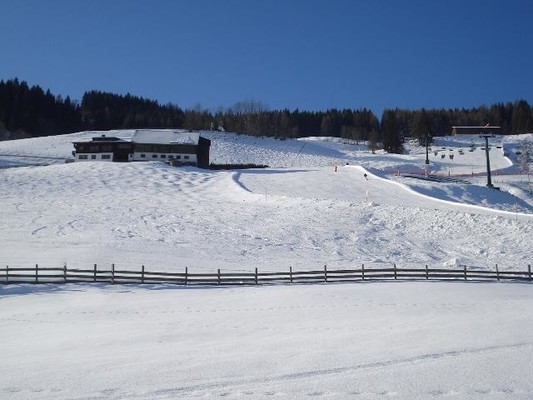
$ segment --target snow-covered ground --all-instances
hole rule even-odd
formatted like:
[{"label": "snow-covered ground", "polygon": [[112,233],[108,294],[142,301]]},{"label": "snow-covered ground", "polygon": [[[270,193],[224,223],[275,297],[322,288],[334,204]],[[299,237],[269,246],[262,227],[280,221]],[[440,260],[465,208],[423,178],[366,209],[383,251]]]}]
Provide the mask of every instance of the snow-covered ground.
[{"label": "snow-covered ground", "polygon": [[[49,166],[0,169],[0,264],[14,266],[61,266],[65,263],[74,267],[117,264],[117,268],[140,268],[143,264],[150,270],[214,270],[218,268],[229,270],[276,270],[289,268],[316,269],[326,264],[331,268],[381,264],[482,267],[508,269],[525,269],[532,259],[533,211],[530,175],[496,175],[503,168],[510,174],[511,159],[504,157],[504,148],[493,148],[491,154],[495,182],[509,191],[497,191],[480,184],[439,183],[395,176],[394,171],[424,171],[424,148],[409,146],[407,155],[372,154],[363,146],[333,138],[311,138],[304,140],[279,140],[222,133],[204,132],[212,141],[212,161],[218,163],[245,163],[268,164],[271,168],[234,171],[209,171],[193,168],[174,168],[162,163],[63,163],[73,149],[71,142],[97,135],[94,131],[76,134],[0,143],[0,160],[8,159],[11,164],[48,160]],[[446,158],[435,157],[430,166],[431,173],[484,171],[485,167],[484,151],[468,151],[472,137],[438,138],[432,150],[445,152]],[[126,138],[132,136],[133,131],[116,131],[107,134]],[[519,138],[511,136],[505,143],[515,144]],[[453,161],[447,155],[455,153]]]},{"label": "snow-covered ground", "polygon": [[[494,184],[503,191],[485,188],[485,157],[478,137],[438,138],[431,151],[429,173],[443,176],[460,174],[473,184],[432,182],[400,176],[396,172],[423,173],[425,149],[409,144],[405,155],[371,154],[366,148],[340,139],[314,138],[284,141],[222,133],[204,132],[212,141],[211,162],[268,164],[271,168],[234,171],[208,171],[190,167],[176,168],[160,163],[63,163],[73,149],[71,142],[100,134],[92,132],[0,143],[0,215],[0,265],[85,267],[115,263],[118,269],[181,270],[188,266],[190,271],[253,270],[317,269],[327,264],[329,269],[381,265],[488,268],[525,270],[533,258],[533,203],[531,176],[518,174],[516,163],[517,142],[526,136],[497,139],[491,151]],[[25,285],[0,286],[0,399],[145,399],[205,398],[466,399],[529,399],[533,397],[533,313],[533,292],[529,284],[406,282],[305,285],[223,288],[183,288],[167,286]],[[134,131],[115,131],[106,134],[129,138]],[[472,139],[478,146],[469,152]]]},{"label": "snow-covered ground", "polygon": [[0,377],[0,398],[5,399],[250,399],[497,399],[531,399],[533,395],[533,312],[533,290],[528,284],[404,282],[391,283],[341,284],[221,288],[191,288],[72,285],[50,286],[0,287]]}]

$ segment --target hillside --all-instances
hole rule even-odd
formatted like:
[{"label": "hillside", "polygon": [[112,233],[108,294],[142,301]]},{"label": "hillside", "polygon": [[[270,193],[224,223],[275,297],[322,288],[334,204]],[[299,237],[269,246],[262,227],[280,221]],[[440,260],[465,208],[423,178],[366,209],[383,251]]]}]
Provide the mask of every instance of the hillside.
[{"label": "hillside", "polygon": [[[411,144],[406,155],[372,154],[363,146],[332,138],[310,138],[303,140],[281,140],[255,138],[227,133],[204,132],[212,141],[212,162],[268,164],[272,167],[264,170],[209,171],[192,168],[173,168],[161,163],[63,163],[72,150],[71,141],[93,136],[96,132],[81,132],[76,134],[5,142],[0,146],[0,160],[6,165],[49,164],[45,166],[1,169],[0,189],[2,204],[0,262],[7,265],[103,265],[114,263],[119,267],[138,268],[143,264],[152,269],[180,269],[211,270],[218,268],[231,270],[313,268],[326,264],[332,268],[382,264],[487,267],[499,264],[502,269],[524,269],[531,260],[532,252],[529,240],[533,232],[533,203],[529,178],[523,175],[507,175],[518,170],[504,153],[516,148],[519,137],[506,137],[491,150],[491,162],[495,172],[494,183],[507,190],[497,191],[484,187],[484,177],[466,177],[479,184],[438,183],[396,176],[395,171],[420,173],[424,167],[425,150]],[[459,149],[468,149],[473,137],[439,138],[431,154],[431,173],[470,174],[484,171],[484,152],[480,149],[460,155]],[[109,135],[130,138],[134,131],[111,131]]]},{"label": "hillside", "polygon": [[[148,269],[169,270],[270,270],[353,267],[362,263],[370,267],[386,265],[486,268],[525,269],[532,259],[533,205],[529,176],[517,174],[516,151],[520,137],[508,137],[491,151],[495,182],[502,192],[484,187],[484,151],[464,151],[475,138],[443,138],[433,146],[431,172],[473,183],[435,182],[400,176],[398,172],[416,174],[424,169],[425,150],[409,143],[406,155],[372,154],[363,146],[327,137],[283,141],[209,132],[213,162],[270,164],[268,169],[220,171],[170,167],[162,163],[63,163],[72,150],[71,141],[93,136],[94,132],[0,143],[0,263],[13,266],[93,266],[138,269],[144,264]],[[533,396],[531,335],[533,296],[528,283],[472,282],[364,282],[351,284],[275,285],[233,287],[77,284],[0,285],[0,376],[0,397],[7,400],[52,399],[176,399],[180,398],[299,399],[529,399]],[[129,138],[131,130],[109,133]]]}]

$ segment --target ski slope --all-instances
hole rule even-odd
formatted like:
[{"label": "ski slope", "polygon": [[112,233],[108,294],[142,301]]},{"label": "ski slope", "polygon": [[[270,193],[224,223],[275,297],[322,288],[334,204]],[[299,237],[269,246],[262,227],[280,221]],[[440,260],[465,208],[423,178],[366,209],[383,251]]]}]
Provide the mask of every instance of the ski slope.
[{"label": "ski slope", "polygon": [[[408,167],[417,156],[422,161],[423,153],[402,156],[373,155],[360,147],[338,141],[311,139],[301,145],[302,140],[283,141],[209,132],[213,141],[214,162],[240,162],[271,163],[286,166],[263,169],[230,171],[209,171],[192,168],[174,168],[162,163],[58,163],[62,155],[68,157],[72,141],[96,134],[85,133],[2,143],[1,150],[20,162],[27,162],[28,157],[49,157],[50,165],[2,169],[0,184],[2,203],[0,229],[0,262],[6,265],[83,266],[116,264],[118,268],[139,268],[143,265],[152,270],[181,270],[186,267],[196,270],[244,270],[317,269],[326,264],[332,268],[348,268],[362,264],[381,264],[484,267],[493,268],[496,263],[503,269],[524,269],[533,257],[530,243],[533,227],[533,203],[525,185],[520,198],[506,191],[492,190],[484,186],[429,182],[384,174],[384,169],[397,167],[405,159]],[[117,131],[110,134],[127,138],[133,131]],[[502,155],[493,164],[505,166],[509,160]],[[513,175],[515,182],[524,184],[529,177]]]},{"label": "ski slope", "polygon": [[[0,398],[8,400],[55,399],[313,399],[529,399],[533,397],[532,285],[515,283],[370,282],[346,284],[208,288],[147,285],[0,285]],[[329,269],[384,265],[486,268],[525,269],[532,259],[533,211],[530,176],[517,174],[515,151],[522,136],[502,139],[502,148],[491,150],[495,181],[502,191],[485,188],[483,176],[469,177],[473,184],[439,183],[398,176],[394,171],[423,173],[425,150],[409,144],[405,155],[371,154],[365,147],[341,139],[317,138],[284,141],[210,132],[213,162],[269,164],[272,168],[231,171],[208,171],[190,167],[176,168],[160,163],[63,163],[72,150],[71,142],[101,133],[81,132],[76,134],[0,143],[0,263],[12,266],[86,266],[116,264],[117,269],[181,270],[186,267],[193,271],[315,269],[327,264]],[[447,157],[431,154],[430,174],[470,174],[484,171],[484,154],[480,149],[459,153],[473,138],[442,138],[435,144]],[[127,138],[133,131],[115,131],[106,134]]]}]

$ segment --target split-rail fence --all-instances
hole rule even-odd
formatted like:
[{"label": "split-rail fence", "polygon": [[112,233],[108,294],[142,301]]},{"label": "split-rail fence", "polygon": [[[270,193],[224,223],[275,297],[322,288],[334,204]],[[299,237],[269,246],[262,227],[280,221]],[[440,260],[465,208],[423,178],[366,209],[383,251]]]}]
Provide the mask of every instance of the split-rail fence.
[{"label": "split-rail fence", "polygon": [[87,283],[91,282],[113,284],[163,284],[215,286],[220,285],[253,285],[295,283],[301,284],[310,283],[354,282],[365,281],[410,280],[450,280],[473,281],[520,281],[533,282],[531,265],[524,271],[500,271],[497,264],[494,270],[467,269],[467,267],[451,269],[430,268],[426,266],[422,268],[400,268],[395,265],[387,268],[366,268],[362,264],[360,268],[352,269],[328,269],[326,265],[321,270],[295,271],[291,268],[287,271],[261,272],[256,268],[253,272],[226,272],[219,269],[215,273],[197,272],[190,272],[188,268],[181,272],[160,272],[146,270],[143,265],[140,270],[118,270],[113,263],[110,269],[100,269],[96,264],[91,268],[85,269],[73,268],[65,266],[59,268],[47,267],[42,267],[37,264],[32,267],[12,267],[6,266],[0,269],[0,284],[46,284]]}]

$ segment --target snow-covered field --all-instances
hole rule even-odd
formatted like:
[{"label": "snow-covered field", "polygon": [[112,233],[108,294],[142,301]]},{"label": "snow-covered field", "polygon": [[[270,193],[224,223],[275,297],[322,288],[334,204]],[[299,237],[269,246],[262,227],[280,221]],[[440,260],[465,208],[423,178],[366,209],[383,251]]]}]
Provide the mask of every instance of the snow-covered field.
[{"label": "snow-covered field", "polygon": [[[424,169],[425,149],[409,144],[406,155],[372,154],[364,147],[338,139],[279,140],[208,132],[203,134],[212,140],[211,162],[268,164],[272,168],[234,171],[209,171],[192,168],[175,168],[159,163],[63,163],[73,149],[71,142],[96,135],[91,131],[61,136],[0,143],[0,170],[0,264],[15,266],[88,266],[117,264],[117,268],[163,270],[265,270],[340,268],[381,265],[488,268],[525,270],[533,258],[533,199],[530,176],[517,174],[516,143],[527,136],[498,138],[490,153],[494,182],[502,191],[485,188],[485,178],[471,175],[485,171],[485,155],[476,137],[439,138],[431,149],[429,173],[461,175],[473,184],[431,182],[394,175],[396,171],[421,173]],[[0,286],[0,399],[145,399],[203,398],[470,399],[529,399],[533,397],[533,312],[533,292],[529,284],[407,282],[222,288],[181,288],[166,286],[18,285]],[[133,131],[118,131],[107,134],[130,138]],[[479,145],[468,152],[472,139]]]},{"label": "snow-covered field", "polygon": [[237,399],[316,399],[531,399],[533,395],[533,313],[533,292],[530,284],[405,283],[358,284],[244,287],[222,289],[75,285],[1,288],[0,313],[0,399]]},{"label": "snow-covered field", "polygon": [[[495,183],[507,190],[497,191],[478,184],[437,183],[387,174],[382,171],[423,171],[425,150],[411,145],[408,155],[372,154],[364,147],[333,139],[281,140],[254,138],[225,133],[205,133],[212,141],[212,161],[219,163],[245,163],[268,164],[272,168],[234,171],[209,171],[193,168],[174,168],[162,163],[63,163],[72,150],[72,141],[97,135],[88,131],[70,135],[0,143],[0,160],[9,159],[9,164],[48,160],[49,166],[0,169],[0,264],[14,266],[32,265],[86,267],[96,263],[104,267],[114,263],[120,268],[140,268],[143,264],[150,270],[214,270],[218,268],[229,270],[315,269],[327,264],[331,269],[380,264],[451,266],[465,265],[477,268],[525,269],[532,259],[533,211],[530,175],[498,175],[499,170],[510,171],[511,160],[503,155],[504,149],[493,148],[491,155]],[[481,149],[460,155],[458,148],[468,149],[472,137],[441,139],[432,149],[447,153],[445,159],[432,155],[431,173],[484,171],[486,162]],[[132,131],[109,132],[121,137],[132,136]],[[518,137],[508,137],[505,141],[516,144]],[[475,182],[487,178],[475,176]],[[454,161],[447,156],[455,152]]]}]

